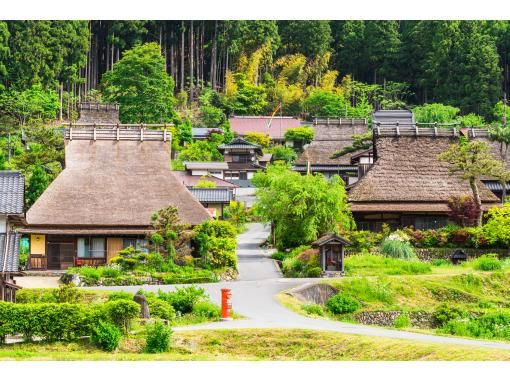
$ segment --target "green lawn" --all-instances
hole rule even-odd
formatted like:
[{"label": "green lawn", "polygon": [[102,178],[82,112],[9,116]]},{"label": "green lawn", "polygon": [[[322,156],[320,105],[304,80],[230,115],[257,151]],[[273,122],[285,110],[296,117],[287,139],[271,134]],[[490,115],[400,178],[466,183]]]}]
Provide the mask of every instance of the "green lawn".
[{"label": "green lawn", "polygon": [[123,340],[116,353],[104,353],[85,341],[70,343],[57,342],[53,343],[24,343],[0,346],[0,360],[345,360],[349,361],[354,360],[510,360],[510,350],[488,349],[460,346],[361,336],[331,332],[323,332],[300,330],[248,329],[225,331],[174,331],[172,352],[161,354],[143,354],[144,340],[137,336]]}]

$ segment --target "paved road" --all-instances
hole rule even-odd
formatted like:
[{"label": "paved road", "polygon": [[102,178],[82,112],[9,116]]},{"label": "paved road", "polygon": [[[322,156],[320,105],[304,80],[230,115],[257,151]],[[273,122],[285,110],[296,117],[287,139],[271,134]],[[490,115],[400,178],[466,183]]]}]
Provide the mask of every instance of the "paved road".
[{"label": "paved road", "polygon": [[[297,314],[280,305],[274,297],[280,292],[314,280],[310,279],[287,279],[283,278],[268,255],[263,249],[259,248],[259,244],[265,240],[269,232],[262,224],[250,224],[246,233],[238,236],[238,249],[240,280],[235,282],[207,284],[200,285],[208,292],[212,300],[219,303],[221,288],[226,287],[232,289],[232,297],[233,307],[235,311],[246,317],[246,319],[174,328],[178,330],[218,329],[263,328],[298,328],[327,331],[333,331],[353,334],[420,341],[433,343],[454,344],[479,347],[510,349],[510,344],[495,342],[429,335],[355,324],[308,318]],[[167,285],[153,286],[147,285],[142,287],[147,290],[154,291],[161,289],[167,291],[174,289],[176,285]],[[115,287],[110,289],[136,292],[141,286]]]}]

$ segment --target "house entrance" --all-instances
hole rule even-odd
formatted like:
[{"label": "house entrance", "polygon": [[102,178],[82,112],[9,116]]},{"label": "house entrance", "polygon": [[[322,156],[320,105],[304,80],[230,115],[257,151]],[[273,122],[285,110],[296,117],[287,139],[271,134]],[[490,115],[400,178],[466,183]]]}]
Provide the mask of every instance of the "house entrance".
[{"label": "house entrance", "polygon": [[48,257],[47,265],[48,269],[58,270],[67,268],[73,266],[75,253],[75,243],[73,238],[65,237],[59,237],[48,237],[47,246],[47,259]]}]

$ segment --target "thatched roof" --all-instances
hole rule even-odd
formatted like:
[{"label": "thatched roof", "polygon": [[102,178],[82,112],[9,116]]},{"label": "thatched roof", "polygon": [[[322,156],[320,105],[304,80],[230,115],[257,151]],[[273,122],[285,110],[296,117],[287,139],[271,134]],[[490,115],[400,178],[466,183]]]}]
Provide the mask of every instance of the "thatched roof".
[{"label": "thatched roof", "polygon": [[[458,138],[451,135],[426,136],[424,134],[412,135],[400,132],[400,136],[387,134],[376,136],[375,145],[378,159],[363,178],[358,181],[350,191],[349,199],[352,204],[352,211],[373,211],[448,212],[447,202],[454,195],[471,194],[471,190],[467,182],[463,181],[457,176],[450,176],[449,171],[449,164],[438,160],[437,156],[448,149],[449,145],[458,142]],[[485,186],[479,181],[482,202],[488,205],[498,204],[498,198]]]},{"label": "thatched roof", "polygon": [[97,227],[144,227],[149,225],[151,215],[157,210],[172,205],[177,206],[182,222],[195,225],[209,218],[209,214],[170,170],[170,143],[163,131],[159,131],[159,142],[156,138],[158,131],[151,131],[151,140],[136,140],[128,130],[113,131],[111,135],[103,133],[100,140],[84,139],[65,140],[66,167],[50,185],[27,213],[27,222],[29,227]]},{"label": "thatched roof", "polygon": [[353,141],[352,136],[355,134],[360,135],[366,133],[368,130],[367,124],[361,119],[355,123],[333,124],[318,124],[314,126],[314,138],[312,142],[306,146],[303,152],[295,162],[299,165],[307,164],[308,160],[311,164],[320,165],[328,165],[345,164],[349,165],[351,162],[350,158],[355,152],[346,154],[337,158],[330,158],[336,153],[352,145]]},{"label": "thatched roof", "polygon": [[100,124],[116,124],[120,123],[119,116],[119,104],[111,104],[92,102],[88,102],[86,103],[79,103],[78,107],[80,116],[76,123],[79,124],[91,124],[95,123],[99,125]]}]

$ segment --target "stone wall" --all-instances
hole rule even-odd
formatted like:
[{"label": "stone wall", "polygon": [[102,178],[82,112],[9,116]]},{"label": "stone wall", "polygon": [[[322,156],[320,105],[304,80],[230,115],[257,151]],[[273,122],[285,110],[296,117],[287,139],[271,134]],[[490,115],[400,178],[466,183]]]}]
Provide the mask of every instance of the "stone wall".
[{"label": "stone wall", "polygon": [[318,304],[324,306],[327,300],[338,293],[338,290],[330,285],[326,284],[306,284],[290,290],[287,293],[303,302],[308,303],[313,303]]},{"label": "stone wall", "polygon": [[498,254],[499,258],[510,257],[510,251],[507,249],[493,249],[487,248],[483,249],[469,248],[414,248],[414,250],[419,259],[423,261],[431,261],[435,259],[448,259],[457,249],[461,249],[463,251],[468,255],[468,259],[471,258],[475,258],[485,254],[493,253]]},{"label": "stone wall", "polygon": [[[355,313],[354,317],[358,323],[369,325],[374,325],[390,327],[394,325],[394,321],[404,312],[401,311],[374,311],[370,312],[363,312]],[[407,312],[409,317],[412,327],[423,328],[436,328],[433,313],[422,311]]]}]

